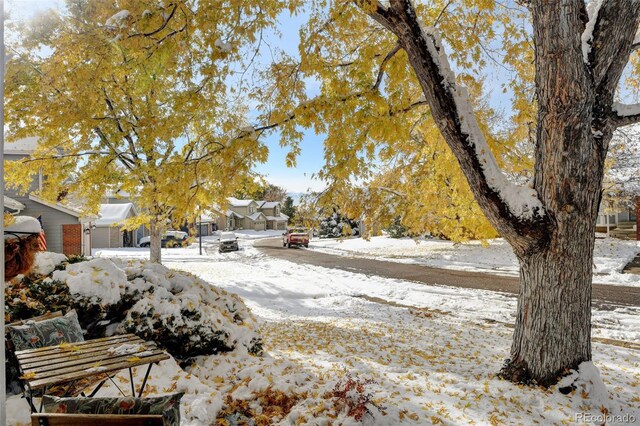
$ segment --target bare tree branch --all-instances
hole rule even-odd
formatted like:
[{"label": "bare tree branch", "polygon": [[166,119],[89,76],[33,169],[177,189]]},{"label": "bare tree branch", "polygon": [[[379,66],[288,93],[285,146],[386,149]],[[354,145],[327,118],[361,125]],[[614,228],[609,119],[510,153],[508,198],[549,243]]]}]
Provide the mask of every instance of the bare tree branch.
[{"label": "bare tree branch", "polygon": [[373,90],[378,90],[383,78],[385,68],[387,63],[392,59],[395,54],[401,50],[401,46],[398,44],[387,54],[383,60],[380,65],[375,84],[373,86]]},{"label": "bare tree branch", "polygon": [[108,151],[85,151],[87,152],[82,152],[70,154],[64,154],[47,156],[33,157],[27,157],[20,161],[26,163],[39,161],[43,161],[57,159],[70,158],[86,156],[97,155],[111,155],[112,153]]}]

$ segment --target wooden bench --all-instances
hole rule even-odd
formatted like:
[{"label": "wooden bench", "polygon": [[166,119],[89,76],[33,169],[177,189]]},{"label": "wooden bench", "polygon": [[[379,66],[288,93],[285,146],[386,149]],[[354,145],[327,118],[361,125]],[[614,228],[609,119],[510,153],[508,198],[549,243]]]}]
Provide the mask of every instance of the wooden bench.
[{"label": "wooden bench", "polygon": [[163,419],[162,415],[115,415],[93,414],[67,414],[45,413],[32,414],[32,426],[163,426]]},{"label": "wooden bench", "polygon": [[[136,391],[134,386],[132,368],[147,365],[146,372],[137,395],[142,396],[152,364],[169,358],[168,354],[160,349],[153,343],[147,343],[135,335],[127,334],[73,343],[20,351],[15,352],[21,372],[21,378],[26,387],[27,397],[34,412],[38,411],[33,404],[33,397],[36,392],[45,395],[49,387],[64,384],[71,384],[85,378],[100,377],[101,381],[89,396],[93,396],[110,377],[119,371],[128,369],[131,389],[131,396],[136,396]],[[118,347],[130,348],[124,352],[118,353]],[[126,394],[116,385],[124,396]]]}]

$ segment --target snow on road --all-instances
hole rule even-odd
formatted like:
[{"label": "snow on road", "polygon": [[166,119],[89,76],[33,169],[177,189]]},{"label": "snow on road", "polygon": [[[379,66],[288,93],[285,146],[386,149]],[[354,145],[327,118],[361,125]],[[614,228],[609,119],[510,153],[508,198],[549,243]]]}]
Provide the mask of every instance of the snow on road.
[{"label": "snow on road", "polygon": [[[481,272],[511,276],[518,276],[518,262],[508,243],[502,239],[490,240],[486,246],[477,241],[460,244],[438,239],[417,239],[405,238],[373,237],[368,241],[360,238],[346,239],[316,239],[311,241],[309,248],[330,254],[370,258],[394,262],[418,264],[439,268]],[[619,240],[614,238],[596,239],[594,254],[594,283],[633,286],[640,286],[640,275],[620,273],[624,266],[640,252],[640,242]]]},{"label": "snow on road", "polygon": [[[362,424],[347,415],[348,410],[332,395],[351,378],[362,383],[371,400],[364,424],[551,424],[574,423],[584,414],[601,415],[601,405],[611,414],[640,417],[640,369],[637,350],[596,343],[592,346],[594,361],[611,396],[603,401],[598,395],[598,381],[587,364],[583,373],[592,383],[565,396],[554,387],[547,391],[513,385],[496,378],[495,374],[508,354],[512,330],[503,325],[486,320],[513,322],[516,305],[514,298],[486,291],[426,285],[289,262],[268,257],[254,248],[251,240],[240,240],[240,252],[218,254],[214,240],[205,243],[205,256],[199,256],[197,244],[185,249],[163,250],[163,261],[169,267],[190,272],[243,298],[259,321],[269,357],[263,358],[234,354],[198,358],[185,375],[166,362],[163,372],[150,383],[157,388],[187,390],[183,406],[183,423],[191,425],[210,424],[223,405],[221,395],[229,392],[235,398],[252,400],[267,392],[281,392],[295,396],[295,404],[282,424]],[[640,308],[593,311],[593,335],[640,342]],[[495,266],[504,254],[504,246],[499,250],[470,253],[456,258]],[[100,251],[97,256],[148,256],[148,250],[120,249]],[[415,307],[411,309],[372,302],[357,296],[368,296]],[[266,410],[254,401],[252,406],[259,411]],[[454,253],[443,244],[441,250]]]}]

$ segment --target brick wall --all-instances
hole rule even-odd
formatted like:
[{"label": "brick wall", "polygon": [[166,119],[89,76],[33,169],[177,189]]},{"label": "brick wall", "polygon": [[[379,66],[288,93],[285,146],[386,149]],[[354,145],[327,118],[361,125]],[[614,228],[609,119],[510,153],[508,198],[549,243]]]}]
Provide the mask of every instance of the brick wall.
[{"label": "brick wall", "polygon": [[64,255],[82,255],[82,229],[80,224],[63,224],[62,227],[63,251]]}]

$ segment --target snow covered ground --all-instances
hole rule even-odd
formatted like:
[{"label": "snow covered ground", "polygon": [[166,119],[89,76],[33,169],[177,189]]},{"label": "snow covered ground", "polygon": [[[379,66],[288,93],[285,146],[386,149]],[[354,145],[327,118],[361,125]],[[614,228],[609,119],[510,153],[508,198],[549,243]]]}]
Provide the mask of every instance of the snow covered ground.
[{"label": "snow covered ground", "polygon": [[[418,239],[404,238],[396,239],[382,236],[372,238],[368,241],[360,238],[346,239],[313,239],[308,248],[331,254],[371,258],[394,262],[419,264],[439,268],[483,272],[502,275],[518,276],[518,262],[507,242],[502,239],[491,240],[486,247],[477,241],[461,244],[437,239]],[[594,283],[634,286],[640,286],[640,275],[620,273],[624,266],[640,252],[640,241],[625,241],[613,238],[597,239],[594,254]]]},{"label": "snow covered ground", "polygon": [[[494,377],[509,352],[511,330],[499,322],[513,322],[516,299],[496,293],[421,284],[311,266],[270,258],[256,250],[251,239],[240,240],[240,252],[218,254],[213,238],[205,243],[205,256],[198,255],[198,247],[163,250],[163,262],[169,267],[190,272],[214,285],[241,296],[261,324],[267,357],[255,357],[242,352],[197,358],[185,372],[171,359],[152,371],[149,391],[154,394],[185,390],[182,407],[183,425],[213,425],[224,402],[281,424],[368,424],[383,425],[410,424],[492,425],[503,424],[569,424],[591,419],[588,424],[600,424],[603,411],[631,424],[640,420],[640,368],[637,350],[598,343],[593,344],[594,365],[584,364],[582,370],[561,384],[577,379],[578,388],[567,395],[560,394],[558,386],[545,390],[512,385]],[[640,308],[593,311],[594,336],[640,342]],[[148,250],[124,249],[98,251],[99,256],[147,257]],[[13,399],[8,415],[17,425],[19,418],[25,419],[25,403]],[[102,394],[116,394],[114,387],[107,387]],[[391,303],[376,303],[374,297]],[[610,395],[602,394],[605,385]]]}]

